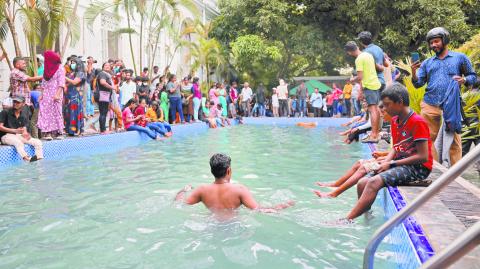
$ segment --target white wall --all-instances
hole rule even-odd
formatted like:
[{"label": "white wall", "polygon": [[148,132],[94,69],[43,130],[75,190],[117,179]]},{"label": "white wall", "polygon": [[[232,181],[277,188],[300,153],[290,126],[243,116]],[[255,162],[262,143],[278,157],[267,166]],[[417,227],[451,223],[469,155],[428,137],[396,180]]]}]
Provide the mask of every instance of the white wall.
[{"label": "white wall", "polygon": [[[84,13],[91,1],[80,1],[77,11],[77,15],[80,21],[80,40],[73,46],[67,47],[63,61],[64,62],[69,55],[76,54],[74,55],[92,56],[98,60],[97,67],[101,67],[102,62],[108,59],[107,47],[108,49],[106,30],[120,27],[125,28],[128,26],[126,20],[121,21],[118,25],[113,24],[109,25],[107,20],[102,20],[102,16],[98,17],[93,26],[92,32],[83,18]],[[159,66],[162,71],[170,61],[174,47],[173,42],[166,33],[162,33],[154,64]],[[185,58],[183,54],[188,52],[184,49],[179,49],[174,56],[170,70],[172,73],[176,73],[179,77],[187,75],[190,70],[189,62],[184,62]],[[132,61],[128,39],[128,35],[124,34],[119,36],[118,48],[119,50],[119,56],[125,63],[126,67],[133,68]],[[145,34],[143,43],[145,48],[141,56],[143,59],[143,66],[139,66],[140,58],[138,46],[139,46],[139,35],[133,33],[132,40],[134,47],[135,59],[137,63],[137,68],[139,73],[144,66],[148,66],[149,60],[146,47],[147,41],[147,37]],[[8,95],[9,79],[10,72],[6,61],[0,62],[0,98],[2,99]],[[29,54],[22,27],[20,20],[17,19],[16,24],[23,55],[26,56]],[[211,17],[219,13],[216,9],[216,0],[204,0],[207,10],[206,14]],[[15,52],[12,38],[9,33],[7,40],[4,43],[11,61],[15,57]],[[182,19],[189,18],[193,18],[193,14],[185,9],[181,9],[181,15]],[[64,37],[66,34],[66,28],[60,29],[60,48],[63,44]],[[203,4],[202,0],[196,0],[199,10],[199,17],[202,13]]]}]

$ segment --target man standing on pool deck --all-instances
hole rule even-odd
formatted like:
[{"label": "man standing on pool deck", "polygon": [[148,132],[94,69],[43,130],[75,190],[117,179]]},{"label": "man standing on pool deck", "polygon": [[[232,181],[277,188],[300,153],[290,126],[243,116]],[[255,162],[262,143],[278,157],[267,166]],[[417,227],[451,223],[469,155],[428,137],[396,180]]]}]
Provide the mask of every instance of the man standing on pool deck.
[{"label": "man standing on pool deck", "polygon": [[378,143],[380,139],[379,135],[380,127],[380,111],[378,107],[378,104],[380,100],[380,94],[381,84],[377,76],[374,58],[369,52],[361,52],[354,41],[348,41],[345,46],[345,50],[347,54],[356,58],[355,63],[357,74],[358,75],[349,80],[353,83],[356,82],[361,82],[363,87],[362,91],[368,105],[368,110],[372,120],[372,133],[362,140],[363,143]]},{"label": "man standing on pool deck", "polygon": [[427,122],[409,108],[409,96],[406,88],[399,83],[395,83],[384,90],[381,96],[384,106],[388,114],[392,116],[391,125],[393,148],[384,160],[380,164],[374,176],[370,178],[368,175],[360,180],[357,185],[357,191],[359,199],[352,211],[347,215],[347,219],[354,219],[369,210],[375,199],[379,190],[385,186],[395,186],[419,180],[423,180],[427,178],[431,171],[433,163],[433,159],[431,150],[432,144]]},{"label": "man standing on pool deck", "polygon": [[[476,81],[476,75],[469,59],[465,54],[449,51],[447,46],[449,42],[449,34],[443,27],[438,27],[429,31],[426,38],[430,49],[434,51],[436,55],[426,60],[422,63],[418,61],[412,64],[412,81],[415,87],[419,88],[427,82],[427,87],[421,105],[421,115],[427,122],[429,126],[432,141],[435,141],[442,123],[442,102],[446,99],[445,95],[448,91],[451,81],[454,80],[459,84],[473,85]],[[462,147],[460,134],[454,132],[454,139],[449,151],[451,165],[453,165],[461,159],[462,155]],[[437,152],[434,146],[433,150],[433,157],[438,160]]]},{"label": "man standing on pool deck", "polygon": [[[271,207],[261,207],[254,199],[247,187],[239,184],[234,184],[230,183],[232,174],[231,163],[231,158],[224,154],[218,153],[211,156],[210,163],[211,171],[215,178],[215,180],[212,184],[200,186],[193,191],[191,195],[186,198],[185,203],[191,205],[201,202],[203,202],[208,209],[214,213],[229,213],[243,205],[250,209],[268,213],[287,208],[294,205],[293,201]],[[191,185],[187,185],[182,190],[178,192],[175,201],[183,200],[185,193],[191,189]]]}]

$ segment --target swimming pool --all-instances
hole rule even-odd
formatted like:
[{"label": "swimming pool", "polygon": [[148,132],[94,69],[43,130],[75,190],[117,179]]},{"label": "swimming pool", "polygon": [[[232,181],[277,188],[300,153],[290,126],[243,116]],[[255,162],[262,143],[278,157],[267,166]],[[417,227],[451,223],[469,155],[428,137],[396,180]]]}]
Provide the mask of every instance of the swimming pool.
[{"label": "swimming pool", "polygon": [[[76,156],[61,160],[45,160],[32,165],[15,166],[3,171],[4,176],[0,183],[0,204],[2,204],[0,224],[0,268],[9,268],[209,268],[360,268],[364,247],[371,235],[383,222],[387,203],[380,201],[375,204],[372,218],[361,217],[354,225],[335,225],[330,222],[345,216],[356,200],[355,188],[334,200],[319,200],[311,191],[316,180],[334,180],[356,160],[369,154],[362,144],[343,145],[337,137],[338,128],[304,129],[292,126],[243,126],[198,132],[163,142],[151,141],[136,147],[127,147],[115,152]],[[238,217],[227,223],[218,223],[202,205],[187,207],[171,203],[176,191],[189,183],[196,185],[210,182],[212,177],[209,172],[208,159],[214,152],[225,152],[232,157],[233,180],[249,187],[258,201],[267,205],[292,199],[298,202],[295,207],[273,215],[258,214],[242,210]],[[391,236],[378,252],[377,268],[391,268],[399,263],[394,258],[399,245],[409,244]]]}]

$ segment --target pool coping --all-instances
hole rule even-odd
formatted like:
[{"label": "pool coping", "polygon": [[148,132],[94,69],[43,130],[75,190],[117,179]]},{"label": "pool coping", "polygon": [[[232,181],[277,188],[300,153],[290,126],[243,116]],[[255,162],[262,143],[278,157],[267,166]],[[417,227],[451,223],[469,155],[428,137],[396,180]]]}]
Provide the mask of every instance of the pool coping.
[{"label": "pool coping", "polygon": [[[414,216],[410,216],[402,222],[402,225],[409,237],[411,243],[415,251],[417,259],[423,264],[424,263],[433,256],[435,255],[435,251],[430,243],[424,230],[415,218]],[[398,212],[404,208],[407,204],[406,199],[402,195],[400,191],[397,187],[387,186],[388,191],[397,211]],[[367,143],[371,151],[372,152],[376,151],[376,145],[371,143]]]}]

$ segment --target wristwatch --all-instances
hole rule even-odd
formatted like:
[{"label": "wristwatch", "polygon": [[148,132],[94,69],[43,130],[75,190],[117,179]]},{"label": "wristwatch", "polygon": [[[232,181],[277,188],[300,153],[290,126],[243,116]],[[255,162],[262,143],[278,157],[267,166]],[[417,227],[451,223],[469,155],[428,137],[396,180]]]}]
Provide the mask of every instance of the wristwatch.
[{"label": "wristwatch", "polygon": [[397,164],[395,160],[391,160],[390,163],[390,168],[393,168],[397,166]]}]

